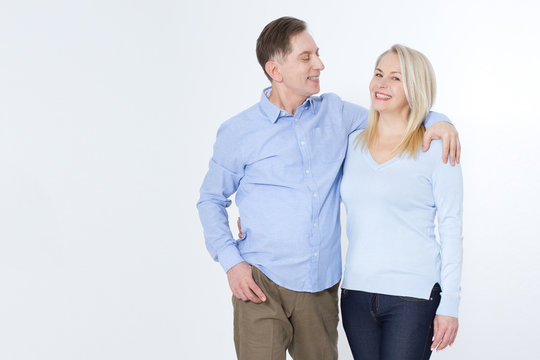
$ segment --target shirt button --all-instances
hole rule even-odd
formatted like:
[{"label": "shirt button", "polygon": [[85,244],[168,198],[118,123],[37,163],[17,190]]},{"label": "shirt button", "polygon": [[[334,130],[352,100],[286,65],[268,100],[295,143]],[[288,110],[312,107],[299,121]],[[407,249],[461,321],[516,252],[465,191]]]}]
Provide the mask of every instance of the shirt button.
[{"label": "shirt button", "polygon": [[318,195],[319,194],[315,193],[314,192],[313,197],[317,197]]},{"label": "shirt button", "polygon": [[298,122],[298,118],[295,117],[294,121],[297,122]]},{"label": "shirt button", "polygon": [[302,140],[300,144],[302,145],[305,145],[305,142],[303,141]]},{"label": "shirt button", "polygon": [[313,226],[316,227],[317,227],[317,223],[314,223]]},{"label": "shirt button", "polygon": [[319,254],[317,252],[314,252],[313,256],[315,257]]},{"label": "shirt button", "polygon": [[305,172],[307,174],[311,173],[310,172],[310,170],[306,169]]}]

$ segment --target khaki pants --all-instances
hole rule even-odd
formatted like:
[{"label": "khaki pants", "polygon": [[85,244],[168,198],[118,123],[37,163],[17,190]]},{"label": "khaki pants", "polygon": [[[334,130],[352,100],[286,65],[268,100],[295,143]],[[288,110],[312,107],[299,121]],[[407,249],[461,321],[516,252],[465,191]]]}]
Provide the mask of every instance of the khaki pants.
[{"label": "khaki pants", "polygon": [[287,348],[292,358],[296,360],[336,360],[338,355],[337,351],[338,299],[337,294],[339,282],[330,288],[317,293],[299,292],[289,290],[277,285],[268,278],[256,267],[252,267],[253,277],[255,281],[267,297],[266,303],[257,304],[249,301],[244,302],[233,296],[234,318],[234,338],[237,356],[239,360],[285,360]]}]

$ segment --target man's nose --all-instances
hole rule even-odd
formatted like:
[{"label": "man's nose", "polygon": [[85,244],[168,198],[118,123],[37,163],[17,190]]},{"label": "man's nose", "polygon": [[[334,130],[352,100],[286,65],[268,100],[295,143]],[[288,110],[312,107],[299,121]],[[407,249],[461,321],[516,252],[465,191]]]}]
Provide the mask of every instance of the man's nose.
[{"label": "man's nose", "polygon": [[316,59],[316,61],[315,68],[322,71],[325,67],[322,61],[318,56]]}]

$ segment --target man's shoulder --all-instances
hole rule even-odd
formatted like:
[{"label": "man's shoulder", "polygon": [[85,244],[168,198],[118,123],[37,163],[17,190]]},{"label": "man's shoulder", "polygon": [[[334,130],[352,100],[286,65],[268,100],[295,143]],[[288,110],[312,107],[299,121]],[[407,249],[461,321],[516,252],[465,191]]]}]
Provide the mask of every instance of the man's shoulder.
[{"label": "man's shoulder", "polygon": [[231,129],[238,130],[244,128],[253,124],[253,119],[259,119],[264,116],[259,107],[259,104],[257,103],[231,117],[222,123],[221,126],[222,129]]},{"label": "man's shoulder", "polygon": [[330,92],[328,93],[324,93],[317,96],[312,96],[312,101],[320,103],[334,103],[339,104],[343,103],[343,101],[337,94]]}]

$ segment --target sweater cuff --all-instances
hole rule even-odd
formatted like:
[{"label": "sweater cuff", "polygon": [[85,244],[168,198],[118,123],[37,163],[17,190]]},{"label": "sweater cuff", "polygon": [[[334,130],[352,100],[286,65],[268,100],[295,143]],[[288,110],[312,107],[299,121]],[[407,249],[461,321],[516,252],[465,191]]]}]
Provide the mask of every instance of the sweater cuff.
[{"label": "sweater cuff", "polygon": [[436,312],[437,315],[441,315],[450,316],[458,318],[458,312],[460,296],[459,293],[447,293],[441,292],[441,300]]},{"label": "sweater cuff", "polygon": [[237,247],[233,244],[230,245],[221,250],[218,256],[218,260],[223,268],[226,273],[230,268],[239,263],[245,261],[240,254]]}]

